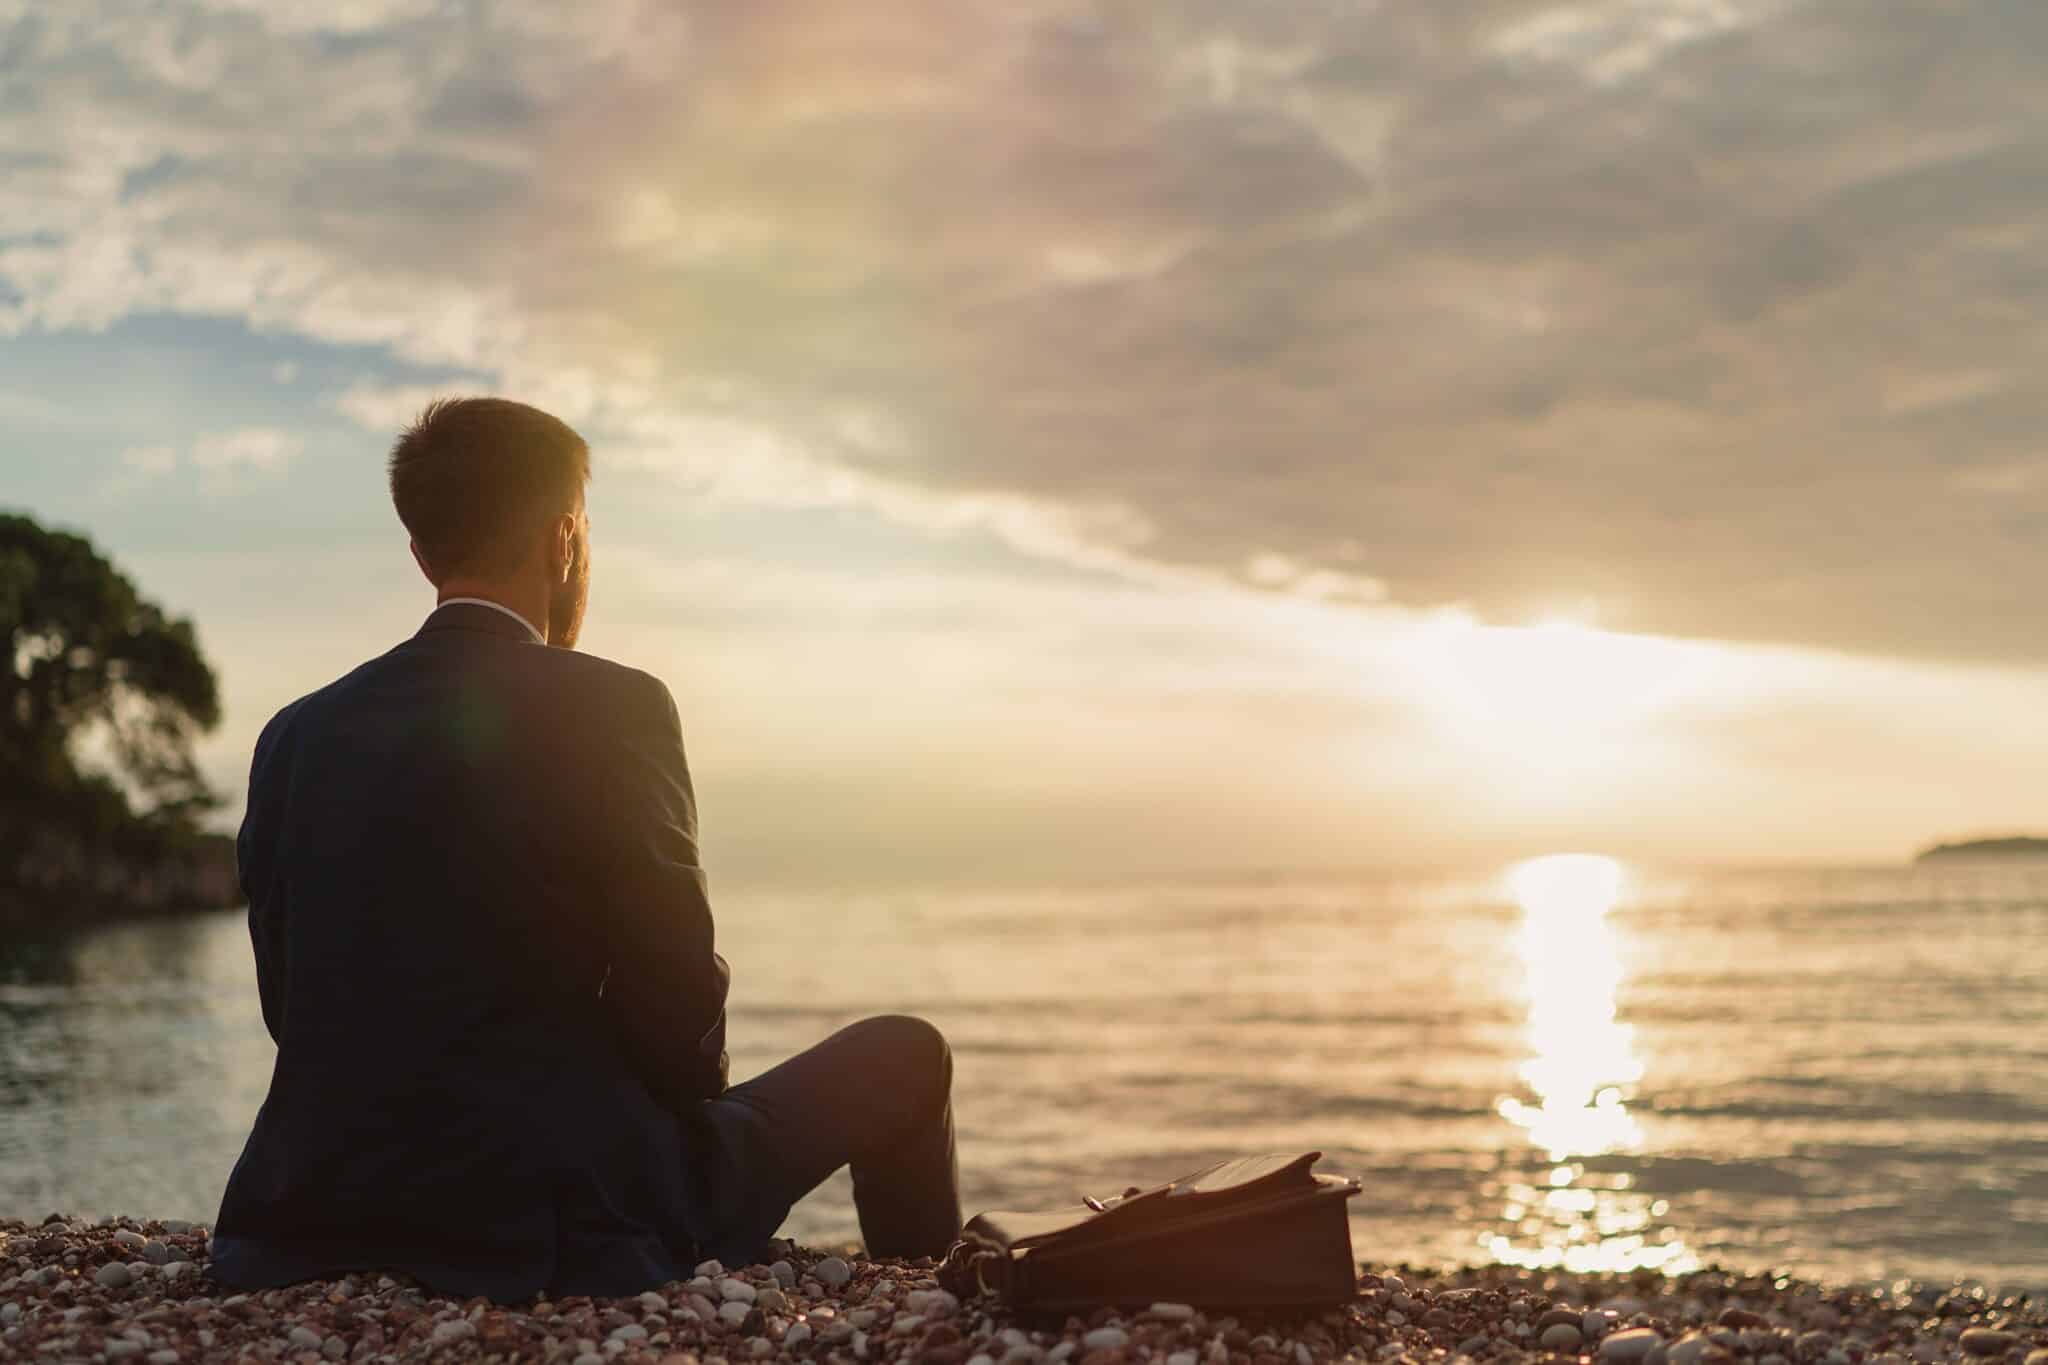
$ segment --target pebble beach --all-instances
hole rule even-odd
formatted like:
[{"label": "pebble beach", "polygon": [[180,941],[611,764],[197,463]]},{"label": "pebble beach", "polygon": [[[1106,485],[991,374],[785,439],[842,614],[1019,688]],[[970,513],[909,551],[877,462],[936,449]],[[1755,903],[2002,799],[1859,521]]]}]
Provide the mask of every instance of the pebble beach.
[{"label": "pebble beach", "polygon": [[1446,1269],[1362,1266],[1352,1302],[1318,1313],[1223,1314],[1170,1303],[1055,1321],[1019,1320],[990,1300],[960,1300],[940,1286],[932,1262],[882,1262],[781,1244],[773,1264],[731,1268],[707,1261],[690,1277],[628,1299],[544,1298],[516,1306],[439,1297],[404,1278],[370,1274],[255,1293],[231,1292],[209,1280],[207,1229],[190,1223],[111,1219],[88,1224],[55,1216],[38,1224],[0,1219],[0,1360],[177,1362],[213,1360],[278,1362],[541,1361],[575,1365],[736,1365],[756,1361],[808,1361],[826,1365],[1307,1365],[1338,1360],[1396,1365],[1561,1363],[1663,1365],[2048,1365],[2048,1317],[2036,1303],[1966,1285],[1844,1288],[1714,1268],[1686,1275],[1575,1275],[1493,1266]]}]

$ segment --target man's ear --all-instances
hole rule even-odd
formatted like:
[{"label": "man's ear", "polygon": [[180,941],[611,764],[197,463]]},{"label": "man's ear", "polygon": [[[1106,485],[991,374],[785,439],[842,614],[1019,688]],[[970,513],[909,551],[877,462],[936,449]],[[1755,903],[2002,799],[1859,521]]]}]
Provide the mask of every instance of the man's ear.
[{"label": "man's ear", "polygon": [[550,568],[554,577],[565,584],[572,576],[576,558],[576,520],[573,516],[565,515],[554,520]]},{"label": "man's ear", "polygon": [[416,540],[411,540],[409,546],[412,556],[417,566],[430,583],[438,588],[438,582],[434,573],[424,557]]}]

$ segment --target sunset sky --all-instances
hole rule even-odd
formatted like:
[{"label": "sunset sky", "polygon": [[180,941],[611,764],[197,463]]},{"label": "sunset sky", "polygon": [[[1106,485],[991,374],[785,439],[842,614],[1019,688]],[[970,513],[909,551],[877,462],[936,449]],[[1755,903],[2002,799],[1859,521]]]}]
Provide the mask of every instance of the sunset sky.
[{"label": "sunset sky", "polygon": [[203,756],[236,811],[252,738],[273,710],[409,633],[432,603],[387,503],[381,462],[394,431],[436,393],[499,392],[552,408],[591,439],[597,576],[586,648],[662,674],[681,704],[715,877],[1015,877],[1455,863],[1580,848],[1668,861],[1898,860],[1932,837],[2048,827],[2048,383],[2048,5],[1774,0],[1285,0],[467,5],[444,0],[0,1],[0,504],[91,535],[165,605],[193,616],[224,680],[227,718]]}]

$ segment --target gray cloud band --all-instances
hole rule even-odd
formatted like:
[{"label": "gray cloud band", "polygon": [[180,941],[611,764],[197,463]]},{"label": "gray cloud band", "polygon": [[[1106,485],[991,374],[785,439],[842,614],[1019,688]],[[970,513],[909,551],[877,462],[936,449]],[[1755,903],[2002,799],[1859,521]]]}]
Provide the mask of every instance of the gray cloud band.
[{"label": "gray cloud band", "polygon": [[[1207,3],[1155,14],[1082,5],[501,6],[472,19],[409,3],[279,4],[133,12],[118,4],[0,7],[9,100],[0,103],[0,327],[95,327],[140,310],[227,316],[476,373],[557,404],[590,429],[687,466],[770,459],[760,443],[689,452],[661,444],[708,422],[759,432],[800,471],[850,471],[850,488],[1082,508],[1127,557],[1420,607],[1460,602],[1502,621],[1593,600],[1610,627],[1933,657],[2031,659],[2048,651],[2032,620],[2048,469],[2039,454],[2044,126],[2037,116],[2048,15],[2039,5],[1686,0],[1657,3]],[[778,497],[790,478],[715,482]]]}]

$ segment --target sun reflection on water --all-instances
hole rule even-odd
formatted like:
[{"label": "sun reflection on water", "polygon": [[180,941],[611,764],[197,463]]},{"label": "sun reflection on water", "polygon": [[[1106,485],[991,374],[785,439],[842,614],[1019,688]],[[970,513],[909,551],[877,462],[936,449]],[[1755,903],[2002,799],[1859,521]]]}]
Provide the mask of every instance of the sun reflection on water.
[{"label": "sun reflection on water", "polygon": [[1607,919],[1624,892],[1625,872],[1614,859],[1589,854],[1563,854],[1534,859],[1512,869],[1507,884],[1524,917],[1517,943],[1528,993],[1528,1035],[1533,1054],[1518,1071],[1532,1099],[1504,1095],[1498,1112],[1522,1131],[1551,1167],[1545,1176],[1507,1184],[1502,1220],[1508,1227],[1485,1238],[1487,1250],[1496,1260],[1533,1267],[1562,1267],[1576,1272],[1687,1268],[1694,1260],[1671,1228],[1654,1228],[1667,1206],[1634,1190],[1627,1172],[1589,1173],[1582,1160],[1633,1151],[1642,1145],[1642,1134],[1626,1103],[1643,1074],[1631,1028],[1617,1018],[1617,995],[1624,976],[1617,938]]}]

